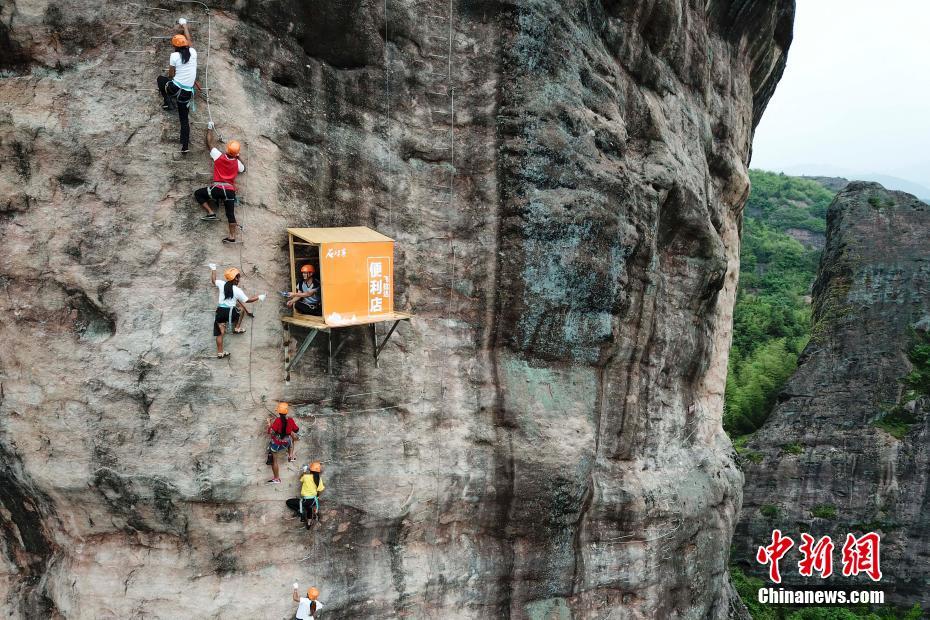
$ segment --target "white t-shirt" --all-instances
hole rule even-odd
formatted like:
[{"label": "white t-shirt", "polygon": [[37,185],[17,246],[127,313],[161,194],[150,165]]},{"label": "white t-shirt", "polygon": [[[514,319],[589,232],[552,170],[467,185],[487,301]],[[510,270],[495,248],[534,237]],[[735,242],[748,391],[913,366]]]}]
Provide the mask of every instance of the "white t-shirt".
[{"label": "white t-shirt", "polygon": [[224,299],[224,290],[226,282],[223,280],[216,280],[215,283],[219,291],[218,300],[218,305],[221,307],[234,308],[236,305],[236,300],[244,303],[248,301],[248,296],[242,289],[237,286],[233,285],[233,297],[229,299]]},{"label": "white t-shirt", "polygon": [[[310,611],[311,599],[302,596],[299,600],[299,605],[295,617],[299,620],[313,620],[314,618]],[[317,600],[316,605],[317,612],[322,608],[322,604]]]},{"label": "white t-shirt", "polygon": [[175,75],[173,79],[179,84],[188,87],[193,87],[196,79],[197,67],[197,51],[193,48],[189,48],[190,54],[190,58],[187,63],[182,63],[182,59],[179,52],[174,52],[170,54],[169,61],[170,66],[175,67]]},{"label": "white t-shirt", "polygon": [[[211,158],[215,161],[225,154],[216,148],[212,148],[210,152]],[[245,170],[244,164],[240,161],[238,161],[238,172],[242,174]]]}]

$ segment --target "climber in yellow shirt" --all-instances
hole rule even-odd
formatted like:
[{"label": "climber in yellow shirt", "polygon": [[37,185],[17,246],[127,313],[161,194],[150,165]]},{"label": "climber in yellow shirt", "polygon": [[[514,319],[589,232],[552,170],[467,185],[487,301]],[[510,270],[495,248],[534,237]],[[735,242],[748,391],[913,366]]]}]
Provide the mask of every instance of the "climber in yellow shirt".
[{"label": "climber in yellow shirt", "polygon": [[321,462],[312,462],[307,471],[303,473],[300,478],[301,484],[301,495],[302,499],[306,499],[317,498],[319,494],[325,490],[325,486],[321,478]]},{"label": "climber in yellow shirt", "polygon": [[304,467],[300,478],[301,486],[300,497],[286,500],[288,507],[297,512],[307,529],[311,528],[313,519],[320,523],[319,502],[319,496],[326,488],[321,476],[322,468],[320,461],[316,461]]}]

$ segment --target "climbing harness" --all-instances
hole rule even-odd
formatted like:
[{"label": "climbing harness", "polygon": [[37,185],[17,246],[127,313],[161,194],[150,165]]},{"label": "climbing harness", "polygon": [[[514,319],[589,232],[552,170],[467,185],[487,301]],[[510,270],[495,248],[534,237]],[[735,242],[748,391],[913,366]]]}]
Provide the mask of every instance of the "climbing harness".
[{"label": "climbing harness", "polygon": [[[227,193],[227,188],[220,185],[216,183],[212,183],[207,189],[208,197],[213,200],[219,201],[220,199],[212,195],[213,189],[219,189],[223,191],[223,201],[225,202],[230,200]],[[238,204],[238,198],[234,198],[233,201]],[[240,263],[240,270],[242,267]]]},{"label": "climbing harness", "polygon": [[[169,83],[178,89],[173,96],[177,105],[186,104],[190,112],[196,111],[196,104],[195,100],[196,94],[196,89],[192,86],[190,87],[179,84],[176,80],[172,79],[173,80]],[[189,97],[182,100],[181,96],[182,92],[189,93]]]},{"label": "climbing harness", "polygon": [[[233,329],[233,315],[237,309],[234,305],[233,307],[220,306],[228,310],[228,314],[226,328],[226,335],[230,334]],[[234,301],[236,296],[233,296]]]},{"label": "climbing harness", "polygon": [[301,496],[300,509],[300,514],[304,516],[304,502],[312,502],[314,511],[306,518],[310,519],[314,514],[318,515],[320,507],[319,504],[318,496],[309,497]]}]

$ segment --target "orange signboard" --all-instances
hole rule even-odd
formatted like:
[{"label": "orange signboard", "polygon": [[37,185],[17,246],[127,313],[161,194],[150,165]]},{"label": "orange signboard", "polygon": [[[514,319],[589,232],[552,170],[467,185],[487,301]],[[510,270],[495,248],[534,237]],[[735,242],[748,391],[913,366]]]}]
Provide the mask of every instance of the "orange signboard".
[{"label": "orange signboard", "polygon": [[326,242],[319,245],[320,274],[323,317],[327,325],[348,325],[382,315],[390,315],[393,311],[393,241],[368,241],[364,242]]}]

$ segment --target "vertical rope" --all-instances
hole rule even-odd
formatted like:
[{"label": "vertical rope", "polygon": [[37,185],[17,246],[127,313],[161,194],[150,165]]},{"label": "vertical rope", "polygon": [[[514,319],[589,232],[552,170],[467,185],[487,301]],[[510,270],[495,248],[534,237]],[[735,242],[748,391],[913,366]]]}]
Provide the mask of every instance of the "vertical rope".
[{"label": "vertical rope", "polygon": [[212,113],[210,104],[209,69],[209,60],[210,50],[212,43],[212,15],[208,6],[204,3],[197,0],[175,0],[179,3],[194,4],[200,4],[204,9],[207,16],[208,32],[207,44],[204,63],[204,89],[206,92],[205,99],[207,106],[208,118],[210,122],[213,122]]},{"label": "vertical rope", "polygon": [[[450,349],[449,331],[453,325],[455,270],[455,254],[453,220],[455,165],[454,140],[454,89],[452,68],[453,40],[453,4],[454,0],[449,0],[448,7],[449,12],[447,22],[448,30],[447,91],[450,98],[450,168],[449,185],[449,195],[447,205],[447,232],[451,254],[449,288],[449,302],[446,311],[446,320],[444,342],[447,356]],[[436,443],[436,462],[437,470],[435,478],[436,508],[436,538],[440,539],[441,521],[441,483],[443,468],[442,440]],[[442,433],[443,413],[446,408],[446,364],[441,364],[439,404],[438,431]],[[432,556],[431,554],[430,573],[426,583],[432,578]],[[438,545],[434,545],[434,551],[438,551]]]},{"label": "vertical rope", "polygon": [[390,71],[390,64],[389,47],[390,43],[389,28],[388,0],[384,0],[384,9],[385,47],[384,52],[385,74],[385,146],[387,150],[387,172],[386,176],[388,212],[388,226],[392,228],[393,196],[393,187],[391,181],[393,153],[390,146],[390,125],[392,117],[391,110]]},{"label": "vertical rope", "polygon": [[[205,50],[204,67],[204,82],[205,98],[209,122],[213,123],[212,111],[210,100],[209,58],[212,45],[212,13],[206,4],[197,0],[175,0],[179,3],[192,4],[198,4],[202,6],[207,16],[207,45]],[[254,333],[255,326],[252,322],[249,331],[248,388],[250,397],[254,405],[262,408],[269,413],[273,413],[264,401],[260,401],[255,397],[253,387],[253,375],[252,368]],[[237,243],[239,254],[239,267],[242,274],[246,272],[244,265],[242,243],[240,238]],[[240,181],[238,189],[237,198],[240,205],[244,203],[244,196],[243,185]],[[223,136],[214,127],[214,131],[222,142],[226,142]],[[240,234],[244,234],[244,227],[238,222]],[[248,142],[242,139],[243,147],[247,150]],[[241,210],[236,218],[241,220]]]}]

